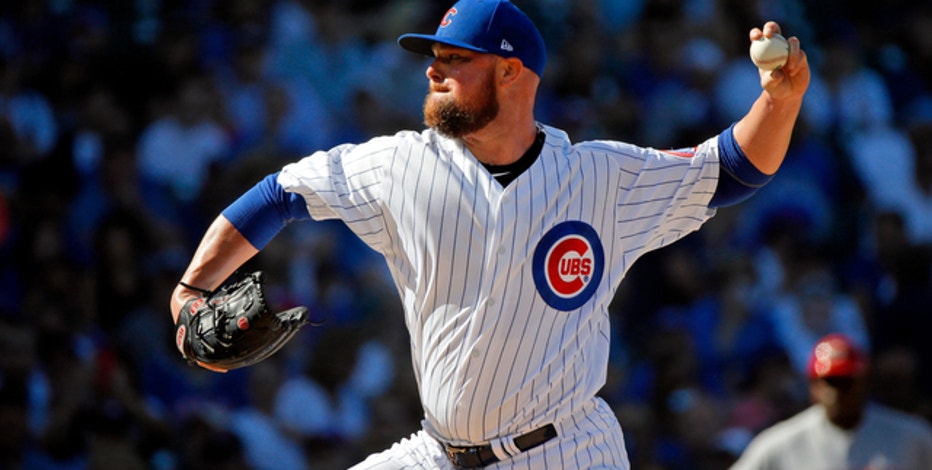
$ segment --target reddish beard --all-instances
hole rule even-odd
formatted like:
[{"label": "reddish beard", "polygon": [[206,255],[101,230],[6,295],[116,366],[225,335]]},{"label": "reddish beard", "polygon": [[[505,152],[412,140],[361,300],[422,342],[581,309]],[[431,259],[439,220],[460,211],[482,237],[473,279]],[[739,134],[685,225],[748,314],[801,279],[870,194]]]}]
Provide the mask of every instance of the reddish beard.
[{"label": "reddish beard", "polygon": [[449,96],[433,99],[429,93],[425,100],[423,110],[426,125],[444,136],[452,138],[459,138],[482,129],[496,118],[500,108],[494,84],[494,75],[491,71],[473,98],[457,100]]}]

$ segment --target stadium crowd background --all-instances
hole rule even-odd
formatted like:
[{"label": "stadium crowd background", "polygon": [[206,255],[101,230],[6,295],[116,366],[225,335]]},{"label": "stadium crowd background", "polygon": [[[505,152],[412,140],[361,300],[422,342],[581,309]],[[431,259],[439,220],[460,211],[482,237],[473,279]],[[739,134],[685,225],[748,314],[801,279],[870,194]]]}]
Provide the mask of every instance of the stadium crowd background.
[{"label": "stadium crowd background", "polygon": [[[186,365],[174,349],[168,306],[171,292],[207,223],[240,192],[284,163],[321,148],[420,126],[427,60],[402,51],[393,41],[402,31],[432,31],[450,1],[384,0],[25,0],[0,4],[0,468],[342,469],[417,429],[421,417],[399,302],[380,258],[334,223],[292,225],[249,265],[269,273],[271,302],[282,307],[307,304],[325,326],[307,329],[273,359],[250,368],[219,375]],[[539,120],[566,129],[574,140],[608,137],[661,148],[691,147],[736,121],[758,94],[757,72],[747,57],[747,30],[771,18],[802,40],[815,73],[785,166],[771,184],[741,206],[723,209],[703,230],[638,262],[616,296],[612,367],[603,395],[617,411],[625,432],[634,469],[714,469],[727,467],[756,432],[808,404],[802,364],[816,338],[832,330],[846,333],[872,352],[875,400],[932,420],[932,257],[932,4],[911,1],[793,0],[531,0],[518,2],[540,25],[551,51],[537,112]]]}]

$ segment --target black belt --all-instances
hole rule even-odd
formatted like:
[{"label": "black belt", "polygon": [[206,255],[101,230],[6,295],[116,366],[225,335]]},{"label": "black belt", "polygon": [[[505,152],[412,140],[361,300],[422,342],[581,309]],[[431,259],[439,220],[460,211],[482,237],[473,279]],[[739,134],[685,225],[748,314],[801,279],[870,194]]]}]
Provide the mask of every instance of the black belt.
[{"label": "black belt", "polygon": [[[479,446],[455,446],[443,443],[447,455],[457,469],[478,469],[500,461],[494,452],[490,444]],[[543,427],[513,438],[514,445],[522,452],[526,451],[541,445],[557,436],[557,432],[553,424],[549,424]]]}]

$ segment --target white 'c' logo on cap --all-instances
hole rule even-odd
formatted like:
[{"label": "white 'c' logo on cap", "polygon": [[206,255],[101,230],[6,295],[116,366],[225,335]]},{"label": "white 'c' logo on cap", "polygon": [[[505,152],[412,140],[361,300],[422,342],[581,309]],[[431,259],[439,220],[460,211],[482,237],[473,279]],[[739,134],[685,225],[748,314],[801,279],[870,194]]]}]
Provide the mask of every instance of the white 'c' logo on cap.
[{"label": "white 'c' logo on cap", "polygon": [[452,22],[453,17],[458,13],[457,9],[454,7],[448,10],[443,17],[440,23],[440,27],[444,27],[449,26]]}]

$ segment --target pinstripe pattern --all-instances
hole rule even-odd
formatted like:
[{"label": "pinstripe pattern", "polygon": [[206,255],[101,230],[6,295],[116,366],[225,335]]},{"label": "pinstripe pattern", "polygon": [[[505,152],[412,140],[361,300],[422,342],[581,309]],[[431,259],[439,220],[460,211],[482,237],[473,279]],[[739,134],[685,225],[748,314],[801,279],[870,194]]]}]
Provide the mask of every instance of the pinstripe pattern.
[{"label": "pinstripe pattern", "polygon": [[[285,167],[278,180],[288,191],[303,194],[314,219],[341,218],[367,244],[385,256],[403,303],[411,337],[412,359],[425,413],[425,430],[452,443],[467,445],[533,429],[545,424],[590,417],[580,415],[605,382],[609,347],[607,306],[630,265],[643,254],[673,242],[695,230],[714,213],[707,206],[716,186],[718,171],[717,138],[701,144],[690,158],[616,142],[598,141],[572,144],[564,132],[546,126],[547,138],[539,159],[506,188],[502,188],[459,142],[440,137],[432,131],[398,133],[356,146],[343,146],[315,154]],[[580,221],[592,227],[605,254],[604,273],[592,296],[579,308],[562,312],[546,302],[537,289],[532,259],[540,241],[556,226],[567,221]],[[617,424],[597,423],[591,427],[604,431],[576,444],[591,453],[576,458],[599,461],[598,453],[623,454],[623,444],[604,430],[617,428]]]},{"label": "pinstripe pattern", "polygon": [[[529,451],[517,454],[511,459],[488,466],[485,470],[539,470],[596,469],[627,470],[629,466],[622,433],[611,409],[601,399],[591,399],[577,415],[565,421],[559,432],[559,437]],[[436,439],[422,431],[398,442],[386,451],[374,454],[350,470],[389,470],[412,469],[455,470]],[[610,429],[616,432],[605,432]]]}]

